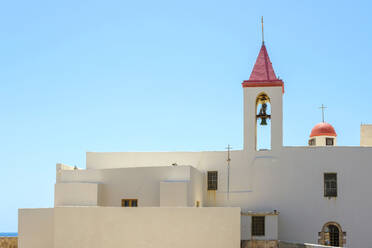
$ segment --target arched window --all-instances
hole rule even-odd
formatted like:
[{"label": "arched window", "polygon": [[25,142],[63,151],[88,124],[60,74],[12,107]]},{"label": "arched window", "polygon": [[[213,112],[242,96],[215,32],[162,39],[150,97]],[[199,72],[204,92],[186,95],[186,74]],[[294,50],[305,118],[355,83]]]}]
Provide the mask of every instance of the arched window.
[{"label": "arched window", "polygon": [[256,150],[270,150],[271,148],[271,107],[270,100],[269,96],[265,93],[262,92],[257,96],[256,101]]},{"label": "arched window", "polygon": [[346,233],[343,232],[340,225],[338,223],[334,222],[329,222],[324,225],[320,234],[320,238],[319,243],[323,245],[327,245],[337,247],[341,247],[345,244],[346,240],[345,239]]},{"label": "arched window", "polygon": [[340,231],[337,226],[333,225],[329,225],[328,227],[329,235],[329,243],[332,247],[333,246],[339,247],[340,243],[339,241]]}]

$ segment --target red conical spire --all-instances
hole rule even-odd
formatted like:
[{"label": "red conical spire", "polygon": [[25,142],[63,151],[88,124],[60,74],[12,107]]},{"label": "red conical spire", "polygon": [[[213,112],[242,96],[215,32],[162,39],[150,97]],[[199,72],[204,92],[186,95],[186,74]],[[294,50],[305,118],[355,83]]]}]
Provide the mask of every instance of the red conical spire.
[{"label": "red conical spire", "polygon": [[284,91],[284,84],[282,80],[276,77],[274,70],[266,49],[264,42],[263,42],[259,53],[252,71],[249,80],[245,80],[242,84],[243,87],[268,87],[281,86],[283,89],[283,93]]},{"label": "red conical spire", "polygon": [[269,57],[265,46],[263,42],[262,45],[251,74],[249,80],[250,81],[271,81],[278,80],[278,79],[275,74],[272,64]]}]

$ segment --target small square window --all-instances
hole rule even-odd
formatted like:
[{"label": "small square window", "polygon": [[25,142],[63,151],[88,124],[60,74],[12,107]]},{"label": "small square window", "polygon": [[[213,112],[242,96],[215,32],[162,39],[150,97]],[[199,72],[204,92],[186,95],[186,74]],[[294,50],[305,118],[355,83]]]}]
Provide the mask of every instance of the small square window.
[{"label": "small square window", "polygon": [[208,171],[207,179],[208,183],[208,190],[217,190],[218,186],[218,172],[216,171]]},{"label": "small square window", "polygon": [[122,199],[121,203],[122,207],[137,207],[138,205],[138,200],[136,199]]},{"label": "small square window", "polygon": [[326,145],[329,146],[334,146],[334,138],[326,138]]},{"label": "small square window", "polygon": [[314,137],[313,139],[310,139],[309,142],[309,146],[315,146],[316,145],[316,141]]},{"label": "small square window", "polygon": [[265,234],[265,216],[252,216],[252,236],[264,236]]},{"label": "small square window", "polygon": [[337,173],[325,173],[324,176],[324,196],[327,197],[337,197]]}]

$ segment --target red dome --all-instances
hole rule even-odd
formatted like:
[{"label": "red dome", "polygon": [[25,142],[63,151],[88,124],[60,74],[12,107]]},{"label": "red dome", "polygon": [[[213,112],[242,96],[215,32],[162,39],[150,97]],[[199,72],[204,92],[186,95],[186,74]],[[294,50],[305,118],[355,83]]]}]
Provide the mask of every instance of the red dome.
[{"label": "red dome", "polygon": [[314,126],[314,127],[311,132],[310,137],[319,136],[337,136],[337,135],[332,125],[329,124],[324,122],[321,122]]}]

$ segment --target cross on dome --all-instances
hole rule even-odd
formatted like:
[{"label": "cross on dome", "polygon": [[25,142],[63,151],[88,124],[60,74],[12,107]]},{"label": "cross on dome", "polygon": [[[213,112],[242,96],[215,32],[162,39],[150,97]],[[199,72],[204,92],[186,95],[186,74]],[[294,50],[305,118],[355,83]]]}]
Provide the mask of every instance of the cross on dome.
[{"label": "cross on dome", "polygon": [[324,111],[327,107],[322,104],[320,108],[319,106],[319,109],[322,109],[322,122],[326,122],[324,120]]}]

